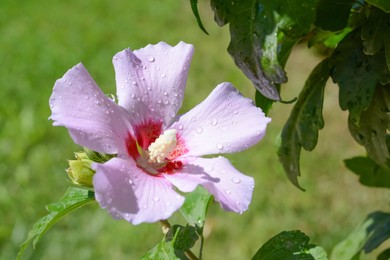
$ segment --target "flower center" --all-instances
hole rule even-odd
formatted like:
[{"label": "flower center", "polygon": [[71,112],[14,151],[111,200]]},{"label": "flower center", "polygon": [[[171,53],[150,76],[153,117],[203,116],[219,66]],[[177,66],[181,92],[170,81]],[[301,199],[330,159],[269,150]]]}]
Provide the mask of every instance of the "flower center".
[{"label": "flower center", "polygon": [[138,166],[142,168],[149,173],[155,175],[159,174],[163,172],[167,173],[171,173],[182,168],[182,161],[171,161],[170,155],[174,152],[177,147],[177,136],[176,138],[177,131],[174,129],[169,129],[159,136],[154,142],[150,144],[146,151],[139,147],[140,157],[138,157],[137,162]]}]

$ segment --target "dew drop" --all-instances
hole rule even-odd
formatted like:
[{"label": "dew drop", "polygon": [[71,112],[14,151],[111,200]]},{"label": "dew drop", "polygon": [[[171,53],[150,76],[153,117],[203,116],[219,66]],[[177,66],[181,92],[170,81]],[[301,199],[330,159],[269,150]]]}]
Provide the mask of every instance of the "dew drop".
[{"label": "dew drop", "polygon": [[219,143],[216,145],[217,149],[222,150],[223,149],[223,145]]},{"label": "dew drop", "polygon": [[236,184],[238,184],[242,181],[241,180],[235,177],[233,179],[232,177],[232,182]]},{"label": "dew drop", "polygon": [[183,130],[183,125],[180,124],[178,128],[181,130]]},{"label": "dew drop", "polygon": [[100,103],[99,100],[95,100],[95,104],[99,104]]},{"label": "dew drop", "polygon": [[197,127],[196,132],[196,133],[201,134],[203,131],[203,129],[201,126]]},{"label": "dew drop", "polygon": [[132,81],[132,83],[133,85],[137,85],[137,82],[136,81]]},{"label": "dew drop", "polygon": [[166,76],[166,74],[162,73],[160,76],[163,78],[167,77]]},{"label": "dew drop", "polygon": [[152,56],[148,56],[148,58],[147,58],[149,62],[154,62],[155,60],[156,59]]},{"label": "dew drop", "polygon": [[155,202],[158,202],[160,200],[159,197],[158,198],[157,196],[153,198],[154,203]]},{"label": "dew drop", "polygon": [[145,209],[147,209],[147,205],[145,203],[142,207]]},{"label": "dew drop", "polygon": [[162,93],[165,95],[163,96],[168,96],[168,93],[166,92]]},{"label": "dew drop", "polygon": [[128,182],[131,186],[133,183],[134,182],[130,179],[129,178]]},{"label": "dew drop", "polygon": [[227,189],[224,191],[228,194],[231,194],[231,191],[228,189]]},{"label": "dew drop", "polygon": [[238,114],[238,111],[236,110],[234,110],[234,114]]},{"label": "dew drop", "polygon": [[211,121],[211,125],[216,126],[218,123],[218,119],[215,119]]},{"label": "dew drop", "polygon": [[196,117],[192,117],[191,120],[193,122],[197,121],[196,120]]}]

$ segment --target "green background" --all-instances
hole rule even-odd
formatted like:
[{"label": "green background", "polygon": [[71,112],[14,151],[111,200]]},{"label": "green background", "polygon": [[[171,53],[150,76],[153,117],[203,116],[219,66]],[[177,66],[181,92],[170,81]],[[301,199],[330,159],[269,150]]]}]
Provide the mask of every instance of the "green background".
[{"label": "green background", "polygon": [[[181,41],[194,44],[195,52],[190,71],[182,112],[187,111],[203,100],[218,83],[229,80],[248,97],[254,98],[254,90],[250,82],[239,71],[226,51],[229,41],[228,28],[220,28],[213,22],[213,15],[207,1],[200,3],[200,12],[210,36],[201,33],[191,12],[189,2],[182,0],[150,1],[44,0],[37,1],[1,0],[0,5],[0,233],[0,259],[13,259],[33,223],[46,213],[44,206],[59,199],[70,184],[65,173],[67,162],[79,148],[74,144],[65,129],[51,126],[48,102],[54,82],[75,64],[82,62],[105,93],[115,93],[114,73],[111,62],[112,56],[127,47],[135,49],[161,41],[174,45]],[[325,91],[325,130],[321,131],[318,146],[313,153],[302,152],[302,176],[299,183],[308,191],[302,192],[289,183],[276,156],[276,139],[293,105],[276,104],[269,114],[273,120],[264,139],[256,146],[244,152],[227,156],[239,170],[255,178],[256,185],[252,203],[248,211],[242,215],[224,212],[216,203],[212,205],[206,221],[204,259],[249,259],[265,241],[283,230],[300,229],[312,238],[312,242],[321,245],[328,251],[348,234],[365,215],[375,209],[388,210],[388,194],[386,190],[363,187],[358,182],[357,178],[344,167],[342,159],[364,154],[364,150],[355,144],[350,136],[346,125],[347,115],[338,108],[337,87],[329,83]],[[35,251],[28,249],[22,259],[138,259],[160,241],[162,235],[158,223],[134,226],[124,221],[115,221],[95,204],[86,207],[67,217],[45,235]],[[282,97],[288,101],[297,95],[310,71],[322,58],[316,54],[305,50],[305,44],[296,46],[287,67],[289,83],[283,87]],[[176,213],[172,222],[184,223],[180,215]]]}]

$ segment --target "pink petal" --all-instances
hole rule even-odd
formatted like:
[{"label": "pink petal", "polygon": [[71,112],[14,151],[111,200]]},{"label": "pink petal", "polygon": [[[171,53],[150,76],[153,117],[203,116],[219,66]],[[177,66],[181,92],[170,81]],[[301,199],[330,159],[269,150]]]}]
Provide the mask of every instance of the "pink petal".
[{"label": "pink petal", "polygon": [[149,45],[133,52],[129,49],[120,52],[114,56],[113,61],[115,70],[117,89],[118,103],[132,114],[134,114],[134,124],[139,124],[146,120],[163,120],[164,126],[169,125],[175,117],[182,104],[183,96],[189,67],[193,52],[193,46],[182,42],[173,47],[163,42],[161,42],[156,45]]},{"label": "pink petal", "polygon": [[211,159],[201,158],[189,158],[189,160],[181,173],[163,176],[179,189],[185,192],[189,192],[195,189],[195,188],[199,183],[214,196],[216,201],[218,201],[223,209],[236,212],[241,213],[247,209],[251,201],[254,185],[254,178],[244,175],[234,168],[226,158],[220,157]]},{"label": "pink petal", "polygon": [[123,150],[124,139],[127,137],[130,127],[126,118],[128,116],[126,111],[104,95],[82,64],[78,64],[67,72],[62,78],[56,81],[52,94],[49,101],[52,114],[50,118],[55,126],[64,126],[68,129],[71,136],[75,143],[79,144],[95,151],[113,154]]},{"label": "pink petal", "polygon": [[139,224],[145,222],[156,222],[156,221],[169,218],[173,213],[181,207],[184,202],[184,198],[174,191],[172,185],[164,178],[152,176],[144,172],[134,164],[136,163],[131,160],[127,160],[114,158],[103,164],[94,164],[93,166],[96,171],[93,180],[95,196],[101,207],[106,209],[114,218],[118,219],[122,218],[134,224]]},{"label": "pink petal", "polygon": [[229,83],[222,83],[215,88],[205,100],[187,113],[180,117],[179,121],[171,127],[177,129],[179,136],[185,141],[185,146],[188,150],[187,156],[197,156],[210,154],[227,153],[235,152],[243,150],[255,144],[264,136],[267,124],[272,120],[265,116],[261,109],[254,106],[252,101],[244,97]]}]

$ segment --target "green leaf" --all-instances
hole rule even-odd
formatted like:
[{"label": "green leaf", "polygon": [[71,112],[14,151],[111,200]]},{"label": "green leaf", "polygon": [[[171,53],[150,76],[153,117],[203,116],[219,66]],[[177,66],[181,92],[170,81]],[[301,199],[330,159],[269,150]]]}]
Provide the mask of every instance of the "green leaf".
[{"label": "green leaf", "polygon": [[196,0],[190,0],[191,5],[191,9],[192,9],[194,15],[195,15],[198,25],[202,31],[208,35],[208,33],[203,25],[198,11],[198,6],[197,8],[198,1]]},{"label": "green leaf", "polygon": [[313,37],[309,40],[308,44],[309,48],[317,44],[322,44],[327,47],[332,49],[336,48],[341,40],[343,40],[346,35],[352,31],[352,28],[348,27],[346,27],[346,28],[340,31],[335,32],[320,30],[322,29],[317,29],[313,31]]},{"label": "green leaf", "polygon": [[198,238],[195,227],[189,226],[182,226],[176,225],[171,227],[165,237],[154,248],[141,258],[143,260],[160,260],[183,259],[187,259],[186,255],[186,251],[193,247]]},{"label": "green leaf", "polygon": [[200,186],[198,186],[195,190],[187,195],[184,203],[180,210],[181,213],[190,225],[192,225],[202,229],[204,225],[207,212],[209,206],[213,199],[213,198],[205,189]]},{"label": "green leaf", "polygon": [[390,14],[385,13],[379,9],[375,8],[370,8],[367,12],[367,18],[365,22],[362,26],[361,37],[363,41],[363,45],[365,54],[369,55],[373,55],[379,51],[383,46],[384,42],[388,42],[390,39]]},{"label": "green leaf", "polygon": [[352,6],[354,2],[353,0],[319,0],[316,10],[316,18],[315,25],[327,31],[337,31],[342,29],[347,26],[350,13]]},{"label": "green leaf", "polygon": [[25,242],[21,245],[20,250],[18,256],[19,260],[24,251],[31,242],[32,243],[34,250],[36,245],[43,235],[47,231],[62,218],[73,211],[94,201],[94,193],[88,190],[72,187],[70,187],[63,196],[58,202],[47,205],[46,208],[49,214],[42,218],[37,221],[33,226],[32,230],[29,232],[28,237]]},{"label": "green leaf", "polygon": [[390,13],[390,1],[386,0],[366,0],[364,1],[372,5],[377,7],[388,13]]},{"label": "green leaf", "polygon": [[278,150],[279,158],[289,179],[293,184],[302,189],[299,184],[297,178],[300,174],[300,169],[299,164],[301,147],[309,151],[313,150],[317,143],[318,135],[318,131],[323,128],[324,124],[322,113],[324,88],[329,77],[329,60],[325,59],[316,66],[308,78],[302,91],[301,92],[288,120],[287,121],[282,131],[281,138],[281,144]]},{"label": "green leaf", "polygon": [[258,91],[256,91],[255,98],[255,100],[256,106],[260,107],[266,115],[267,115],[272,106],[272,105],[274,102],[273,100],[269,99],[264,96]]},{"label": "green leaf", "polygon": [[340,107],[344,110],[349,109],[350,117],[355,124],[359,124],[360,114],[367,109],[371,102],[377,83],[386,84],[390,82],[390,72],[388,71],[383,48],[374,55],[368,55],[364,54],[360,30],[355,30],[346,36],[334,51],[331,57],[332,77],[334,82],[339,84],[339,101]]},{"label": "green leaf", "polygon": [[315,16],[315,5],[317,0],[300,1],[296,0],[277,0],[273,1],[257,0],[228,1],[212,0],[211,4],[215,13],[215,18],[218,24],[222,26],[230,22],[231,41],[228,48],[228,52],[232,55],[237,65],[263,95],[271,100],[280,101],[280,96],[275,85],[287,82],[286,74],[283,69],[283,63],[280,51],[285,43],[288,42],[288,50],[284,52],[288,54],[292,47],[291,42],[295,43],[297,39],[308,33]]},{"label": "green leaf", "polygon": [[377,256],[377,260],[389,260],[390,258],[390,248],[387,249],[382,252]]},{"label": "green leaf", "polygon": [[390,236],[390,214],[385,212],[375,211],[377,212],[370,213],[365,220],[356,227],[345,240],[336,245],[331,254],[331,259],[345,260],[349,260],[359,256],[362,250],[366,253],[370,252],[379,246],[383,241],[387,240]]},{"label": "green leaf", "polygon": [[326,252],[320,247],[309,243],[310,238],[300,231],[283,231],[269,240],[260,248],[252,259],[255,260],[272,260],[277,259],[290,260],[307,260],[311,259],[318,260],[326,260],[327,258]]},{"label": "green leaf", "polygon": [[390,122],[388,113],[390,110],[390,90],[388,86],[378,86],[373,96],[371,105],[365,111],[361,113],[358,126],[349,119],[349,129],[351,134],[357,142],[365,147],[368,154],[376,163],[383,167],[387,168],[387,165],[389,157],[389,150],[386,142],[387,136],[387,132]]},{"label": "green leaf", "polygon": [[383,187],[390,188],[390,170],[381,167],[377,164],[370,158],[366,157],[355,157],[353,158],[344,160],[346,167],[360,177],[359,179],[360,183],[367,186],[376,187]]}]

